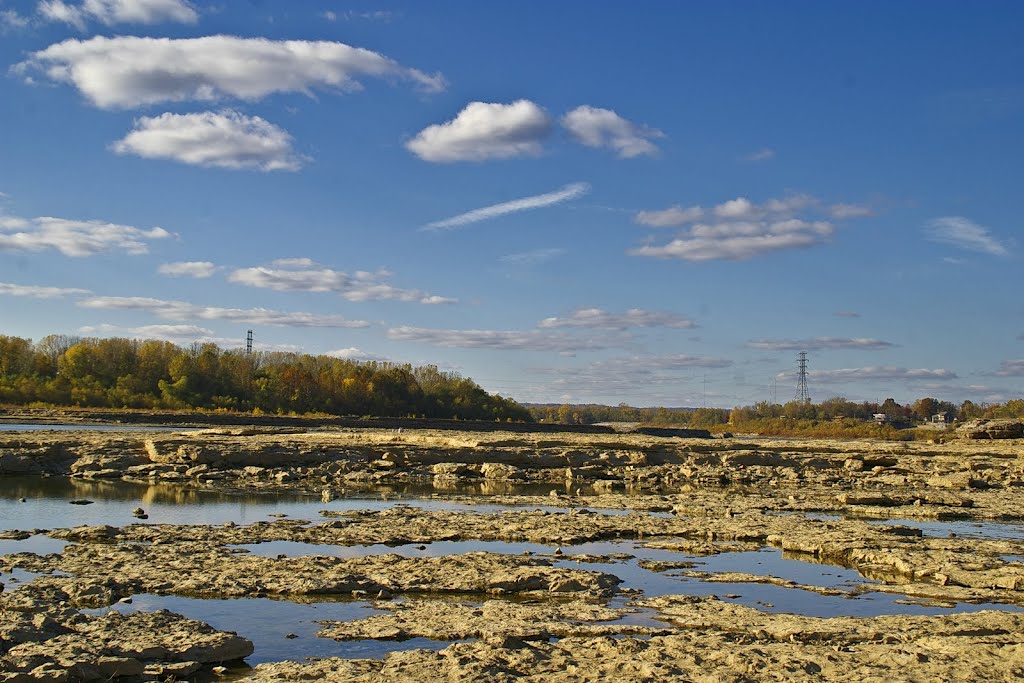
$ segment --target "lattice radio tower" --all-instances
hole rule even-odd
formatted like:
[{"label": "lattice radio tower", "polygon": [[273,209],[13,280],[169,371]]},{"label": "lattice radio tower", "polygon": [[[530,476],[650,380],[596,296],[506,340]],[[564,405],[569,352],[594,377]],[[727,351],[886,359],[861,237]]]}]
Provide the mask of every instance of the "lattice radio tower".
[{"label": "lattice radio tower", "polygon": [[809,404],[811,401],[807,384],[807,352],[802,351],[798,355],[797,366],[798,370],[797,381],[797,386],[795,400],[800,403]]},{"label": "lattice radio tower", "polygon": [[246,354],[251,354],[253,345],[253,330],[247,330],[246,350]]}]

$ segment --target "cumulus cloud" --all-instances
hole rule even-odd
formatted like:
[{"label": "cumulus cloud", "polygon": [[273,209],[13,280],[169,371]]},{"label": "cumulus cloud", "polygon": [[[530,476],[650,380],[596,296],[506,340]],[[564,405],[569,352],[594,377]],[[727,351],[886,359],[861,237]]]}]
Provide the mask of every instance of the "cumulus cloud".
[{"label": "cumulus cloud", "polygon": [[155,117],[141,117],[135,121],[132,131],[111,146],[118,154],[131,154],[150,159],[169,159],[196,166],[267,171],[283,170],[294,171],[301,167],[303,158],[292,150],[292,138],[287,132],[257,116],[246,116],[236,111],[227,110],[219,112],[205,112],[186,114],[165,113]]},{"label": "cumulus cloud", "polygon": [[163,264],[158,267],[158,271],[160,274],[172,277],[189,277],[199,279],[203,279],[211,277],[219,268],[211,262],[205,261],[189,261],[187,262],[176,262]]},{"label": "cumulus cloud", "polygon": [[671,312],[648,311],[641,309],[630,309],[621,314],[610,313],[598,308],[582,308],[563,318],[551,317],[541,320],[538,324],[538,328],[564,328],[568,327],[587,328],[602,328],[623,330],[636,327],[668,327],[686,329],[697,327],[692,320]]},{"label": "cumulus cloud", "polygon": [[67,3],[60,0],[42,0],[38,5],[38,13],[48,20],[65,23],[84,31],[88,20],[98,21],[108,26],[123,23],[152,24],[167,22],[193,24],[198,21],[198,14],[191,4],[182,0],[85,0],[79,4]]},{"label": "cumulus cloud", "polygon": [[143,297],[118,297],[102,296],[84,299],[77,304],[82,307],[92,309],[141,311],[169,320],[219,320],[235,322],[278,326],[338,328],[364,328],[369,326],[369,322],[358,320],[350,320],[338,315],[326,315],[302,312],[285,312],[262,308],[244,309],[201,306],[185,302]]},{"label": "cumulus cloud", "polygon": [[1020,359],[1018,360],[1008,360],[1002,361],[999,370],[994,373],[996,376],[1007,377],[1024,377],[1024,359]]},{"label": "cumulus cloud", "polygon": [[517,199],[477,209],[449,218],[429,223],[424,228],[437,230],[454,228],[522,211],[550,206],[575,199],[589,193],[590,187],[587,183],[577,182],[568,185],[554,192]]},{"label": "cumulus cloud", "polygon": [[505,255],[499,258],[501,262],[515,266],[528,267],[549,261],[565,254],[567,250],[560,248],[543,248],[530,251]]},{"label": "cumulus cloud", "polygon": [[406,143],[406,148],[421,159],[432,162],[478,161],[523,156],[538,156],[542,151],[542,141],[550,134],[551,120],[544,110],[533,102],[523,99],[510,104],[471,102],[452,121],[427,127]]},{"label": "cumulus cloud", "polygon": [[947,369],[929,369],[923,368],[913,369],[885,366],[870,366],[858,368],[847,368],[828,370],[813,370],[808,372],[809,379],[824,383],[831,383],[879,380],[880,381],[940,381],[957,379],[956,373]]},{"label": "cumulus cloud", "polygon": [[704,211],[700,206],[684,207],[676,205],[663,210],[638,211],[634,217],[635,222],[652,227],[673,227],[700,220],[704,215]]},{"label": "cumulus cloud", "polygon": [[633,255],[674,258],[695,262],[726,259],[741,260],[774,251],[815,246],[823,243],[834,231],[833,223],[808,216],[798,217],[799,213],[820,212],[818,200],[807,195],[793,195],[757,204],[742,196],[719,204],[706,211],[697,206],[686,209],[678,207],[658,212],[639,212],[636,221],[654,225],[688,225],[678,237],[662,245],[649,244],[629,251]]},{"label": "cumulus cloud", "polygon": [[979,225],[966,218],[957,216],[935,218],[926,224],[926,233],[932,241],[950,245],[961,249],[998,256],[1006,256],[1010,254],[1007,246],[994,237],[986,227]]},{"label": "cumulus cloud", "polygon": [[270,265],[237,269],[228,276],[229,281],[246,286],[283,291],[328,292],[338,293],[349,301],[365,301],[396,300],[431,305],[457,303],[457,299],[430,294],[414,289],[401,289],[390,284],[385,280],[391,273],[358,271],[351,274],[318,265],[310,259],[301,258],[297,259],[279,259]]},{"label": "cumulus cloud", "polygon": [[46,299],[65,298],[63,297],[91,294],[90,290],[75,288],[65,288],[45,286],[20,285],[9,283],[0,283],[0,295]]},{"label": "cumulus cloud", "polygon": [[504,350],[549,351],[564,353],[605,349],[616,345],[614,341],[574,337],[567,335],[533,331],[467,330],[434,329],[406,326],[390,328],[387,333],[388,337],[395,340],[416,342],[451,348],[468,348]]},{"label": "cumulus cloud", "polygon": [[338,42],[292,40],[288,41],[216,35],[198,38],[181,39],[122,36],[108,37],[98,36],[85,41],[70,39],[31,54],[29,59],[13,67],[16,73],[41,72],[54,81],[72,84],[95,106],[107,109],[136,107],[164,102],[213,101],[229,98],[253,101],[281,91],[310,94],[317,89],[352,91],[362,87],[358,79],[364,77],[388,78],[410,81],[427,91],[438,91],[444,88],[444,78],[406,67],[378,53]]},{"label": "cumulus cloud", "polygon": [[747,347],[773,351],[794,350],[882,350],[894,347],[893,343],[881,340],[869,338],[840,338],[823,336],[799,340],[752,340],[747,343]]},{"label": "cumulus cloud", "polygon": [[583,105],[569,112],[563,116],[561,123],[578,142],[590,147],[606,147],[614,150],[620,158],[630,158],[642,155],[655,155],[659,149],[649,140],[664,137],[663,133],[659,130],[635,124],[620,116],[612,110]]},{"label": "cumulus cloud", "polygon": [[35,252],[53,249],[69,257],[84,257],[106,252],[119,251],[134,255],[149,253],[149,241],[169,238],[173,235],[159,226],[146,230],[134,227],[99,221],[82,221],[51,217],[40,217],[29,219],[0,215],[0,251],[26,251]]}]

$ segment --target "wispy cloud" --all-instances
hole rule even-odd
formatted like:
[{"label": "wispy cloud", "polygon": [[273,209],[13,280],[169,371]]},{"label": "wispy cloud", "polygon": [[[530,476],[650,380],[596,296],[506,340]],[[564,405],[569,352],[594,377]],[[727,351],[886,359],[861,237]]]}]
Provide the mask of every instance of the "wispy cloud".
[{"label": "wispy cloud", "polygon": [[531,390],[542,400],[551,396],[560,396],[565,400],[586,402],[595,401],[619,401],[616,397],[627,396],[642,397],[652,405],[684,405],[698,397],[694,390],[686,392],[686,386],[695,374],[708,370],[731,367],[734,363],[726,358],[680,354],[662,355],[638,355],[595,361],[581,368],[559,367],[534,368],[532,372],[544,378]]},{"label": "wispy cloud", "polygon": [[[886,366],[870,366],[858,368],[845,368],[829,370],[813,370],[808,372],[809,380],[825,383],[833,383],[867,381],[940,381],[956,379],[957,375],[954,371],[947,369],[930,369],[922,368],[914,369]],[[779,376],[790,376],[791,373],[783,373]]]},{"label": "wispy cloud", "polygon": [[866,217],[875,215],[875,211],[870,207],[862,205],[845,203],[832,204],[829,208],[829,212],[832,218],[839,219]]},{"label": "wispy cloud", "polygon": [[14,72],[24,74],[38,72],[53,80],[72,84],[95,106],[106,109],[139,107],[163,102],[214,101],[230,98],[249,101],[258,100],[275,93],[292,92],[311,94],[316,88],[354,92],[362,87],[358,79],[366,77],[408,80],[430,93],[442,90],[445,85],[443,77],[406,67],[378,53],[338,42],[297,40],[287,41],[216,35],[206,37],[181,39],[122,36],[108,37],[97,36],[85,41],[70,39],[31,54],[29,59],[15,66]]},{"label": "wispy cloud", "polygon": [[961,249],[998,256],[1006,256],[1010,254],[1008,247],[993,236],[988,228],[977,224],[966,218],[957,216],[935,218],[926,225],[926,233],[931,240],[953,246]]},{"label": "wispy cloud", "polygon": [[326,315],[302,312],[284,312],[261,308],[244,309],[201,306],[185,302],[143,297],[127,297],[101,296],[84,299],[79,302],[79,306],[91,309],[141,311],[169,320],[218,320],[278,326],[338,328],[364,328],[369,326],[369,322],[358,320],[350,320],[338,315]]},{"label": "wispy cloud", "polygon": [[283,171],[297,171],[305,160],[293,150],[291,137],[287,132],[259,117],[250,117],[235,111],[227,110],[219,112],[205,112],[185,114],[165,113],[155,117],[141,117],[135,121],[133,130],[110,147],[119,154],[131,154],[150,159],[166,159],[197,166],[222,168],[236,170]]},{"label": "wispy cloud", "polygon": [[358,271],[351,274],[319,265],[310,259],[279,259],[268,266],[264,266],[236,269],[228,277],[229,281],[247,286],[281,291],[336,292],[349,301],[372,301],[391,300],[413,302],[430,305],[457,303],[457,299],[431,294],[415,289],[404,289],[393,286],[386,281],[391,273]]},{"label": "wispy cloud", "polygon": [[612,110],[582,105],[564,115],[560,122],[579,143],[591,147],[606,147],[615,151],[620,158],[630,158],[643,155],[655,155],[660,150],[650,140],[665,137],[662,131],[630,122]]},{"label": "wispy cloud", "polygon": [[896,345],[887,341],[869,338],[814,337],[800,340],[750,340],[746,345],[750,348],[775,351],[791,350],[795,351],[804,350],[883,350],[892,348]]},{"label": "wispy cloud", "polygon": [[159,226],[147,230],[125,225],[96,221],[82,221],[51,217],[40,217],[29,219],[0,215],[0,251],[21,251],[36,252],[52,249],[70,257],[85,257],[105,252],[118,251],[134,255],[149,253],[149,241],[171,238],[172,234]]},{"label": "wispy cloud", "polygon": [[621,345],[620,341],[608,339],[584,338],[538,331],[464,330],[435,329],[406,326],[390,328],[387,333],[390,339],[423,343],[441,347],[504,350],[547,351],[566,353],[606,349]]},{"label": "wispy cloud", "polygon": [[191,4],[182,0],[85,0],[78,4],[59,0],[41,0],[38,5],[38,13],[47,20],[68,24],[84,31],[89,20],[98,21],[108,26],[125,23],[146,24],[156,24],[166,22],[193,24],[198,21],[198,14]]},{"label": "wispy cloud", "polygon": [[205,261],[189,261],[185,262],[176,262],[163,264],[158,267],[158,271],[160,274],[172,277],[189,277],[199,279],[203,279],[211,277],[220,268],[211,262]]},{"label": "wispy cloud", "polygon": [[[219,336],[211,329],[193,325],[165,325],[159,324],[134,327],[126,327],[108,324],[100,324],[92,326],[83,326],[78,330],[81,334],[93,336],[112,336],[125,337],[143,340],[155,340],[166,341],[181,345],[196,343],[212,343],[225,348],[240,347],[247,343],[243,338]],[[253,348],[265,351],[296,352],[302,350],[299,346],[288,344],[269,344],[256,339],[253,343]]]},{"label": "wispy cloud", "polygon": [[542,142],[550,133],[551,121],[546,112],[534,102],[523,99],[509,104],[477,102],[470,102],[452,121],[427,127],[406,143],[406,148],[421,159],[432,162],[478,161],[524,156],[538,156],[542,151]]},{"label": "wispy cloud", "polygon": [[46,299],[66,298],[65,297],[91,294],[90,290],[75,288],[65,288],[45,286],[20,285],[9,283],[0,283],[0,295]]},{"label": "wispy cloud", "polygon": [[554,259],[567,253],[565,249],[559,248],[542,248],[526,252],[505,255],[500,257],[500,261],[507,264],[520,267],[531,267]]},{"label": "wispy cloud", "polygon": [[537,328],[601,328],[622,330],[639,327],[665,327],[689,329],[697,326],[692,320],[674,313],[659,311],[649,311],[641,309],[630,309],[621,314],[611,313],[598,308],[582,308],[565,317],[549,317],[538,322]]},{"label": "wispy cloud", "polygon": [[0,35],[9,31],[19,31],[28,27],[29,23],[29,18],[21,15],[16,11],[9,9],[0,10]]},{"label": "wispy cloud", "polygon": [[578,198],[588,193],[590,189],[589,183],[577,182],[568,185],[554,192],[517,199],[477,209],[445,219],[428,223],[423,229],[439,230],[455,228],[523,211],[551,206]]},{"label": "wispy cloud", "polygon": [[698,206],[686,207],[676,205],[663,210],[638,211],[634,217],[635,222],[652,227],[673,227],[700,220],[705,214],[704,209]]},{"label": "wispy cloud", "polygon": [[770,160],[776,156],[776,151],[770,147],[765,147],[745,156],[743,160],[750,162],[760,162]]},{"label": "wispy cloud", "polygon": [[841,310],[843,311],[838,311],[834,314],[836,317],[843,318],[853,319],[862,317],[860,316],[862,315],[858,312],[850,310]]}]

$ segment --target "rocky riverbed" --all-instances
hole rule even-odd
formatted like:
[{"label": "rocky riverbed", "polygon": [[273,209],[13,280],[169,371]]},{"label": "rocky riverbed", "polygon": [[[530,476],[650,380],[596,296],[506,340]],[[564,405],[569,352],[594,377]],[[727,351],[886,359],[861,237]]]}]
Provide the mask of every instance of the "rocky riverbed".
[{"label": "rocky riverbed", "polygon": [[[315,497],[318,510],[245,522],[174,523],[140,506],[133,520],[111,519],[83,525],[47,521],[0,530],[6,552],[0,558],[0,681],[157,680],[224,674],[262,680],[424,680],[430,677],[472,680],[846,680],[1011,680],[1024,672],[1024,439],[954,440],[947,443],[891,443],[737,439],[689,439],[633,434],[539,434],[375,429],[230,428],[183,432],[8,432],[0,434],[0,483],[69,476],[78,504],[125,485],[179,493],[182,504],[207,493]],[[353,601],[373,609],[365,618],[320,621],[320,642],[439,642],[447,648],[398,650],[376,660],[331,656],[309,661],[264,661],[253,670],[235,668],[255,652],[241,624],[212,626],[168,611],[125,611],[140,596],[216,600]],[[820,599],[815,617],[771,603],[793,593]],[[883,616],[855,617],[867,595],[885,598]],[[29,486],[0,499],[0,511],[31,504]],[[844,572],[842,583],[815,578],[815,573]],[[356,497],[373,495],[377,502],[361,508]],[[786,577],[782,565],[805,568]],[[753,558],[770,558],[768,571]]]}]

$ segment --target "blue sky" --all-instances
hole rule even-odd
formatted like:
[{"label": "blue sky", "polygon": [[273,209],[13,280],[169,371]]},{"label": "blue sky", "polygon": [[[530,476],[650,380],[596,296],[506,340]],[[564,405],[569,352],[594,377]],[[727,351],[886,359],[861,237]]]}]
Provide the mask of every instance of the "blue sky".
[{"label": "blue sky", "polygon": [[166,338],[181,344],[209,340],[234,348],[253,328],[257,347],[441,366],[519,401],[727,407],[795,395],[795,354],[808,351],[811,398],[1001,401],[1021,395],[1024,349],[1019,202],[1024,166],[1024,8],[1018,3],[873,2],[827,3],[446,3],[188,2],[184,0],[0,0],[0,333],[35,338],[51,333]]}]

